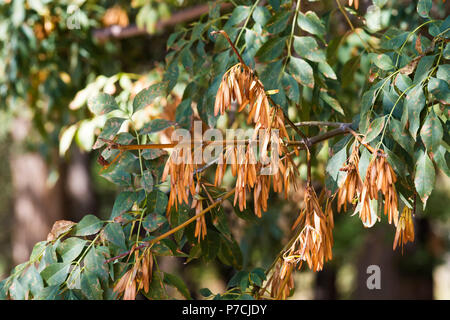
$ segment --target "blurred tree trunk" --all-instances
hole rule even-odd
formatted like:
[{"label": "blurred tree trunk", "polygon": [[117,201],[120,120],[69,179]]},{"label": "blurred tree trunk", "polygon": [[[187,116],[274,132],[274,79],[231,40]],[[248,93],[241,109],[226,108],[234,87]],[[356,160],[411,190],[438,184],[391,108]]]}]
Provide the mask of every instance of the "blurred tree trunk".
[{"label": "blurred tree trunk", "polygon": [[[363,249],[358,262],[357,280],[357,285],[354,295],[354,299],[433,299],[433,285],[432,266],[423,266],[416,270],[414,264],[423,263],[417,259],[419,255],[413,256],[419,246],[425,246],[425,241],[431,238],[429,224],[425,219],[417,219],[415,224],[416,240],[413,244],[409,244],[404,247],[404,253],[402,257],[401,247],[394,251],[392,249],[391,237],[385,236],[396,231],[389,225],[379,225],[377,229],[369,235]],[[371,290],[367,288],[367,279],[374,273],[367,273],[367,268],[371,265],[376,265],[380,267],[381,281],[381,289],[373,289]],[[405,270],[405,265],[410,270]]]},{"label": "blurred tree trunk", "polygon": [[335,266],[331,263],[324,265],[324,269],[320,272],[316,273],[316,277],[314,289],[314,300],[333,300],[337,299],[337,293],[336,282],[337,274]]},{"label": "blurred tree trunk", "polygon": [[56,182],[52,184],[49,178],[49,166],[43,157],[37,152],[26,152],[22,146],[30,130],[30,122],[24,119],[16,119],[14,125],[14,129],[12,133],[13,146],[9,160],[12,178],[14,217],[11,239],[13,264],[16,265],[27,260],[35,243],[45,240],[54,222],[63,219],[74,220],[78,221],[82,216],[95,208],[95,201],[89,176],[88,157],[76,151],[69,165],[59,164],[58,169],[60,175]]},{"label": "blurred tree trunk", "polygon": [[81,152],[79,148],[73,147],[70,151],[70,158],[67,164],[63,169],[61,178],[64,184],[65,213],[66,219],[72,220],[78,222],[81,218],[87,214],[96,214],[98,211],[98,206],[90,174],[89,153]]}]

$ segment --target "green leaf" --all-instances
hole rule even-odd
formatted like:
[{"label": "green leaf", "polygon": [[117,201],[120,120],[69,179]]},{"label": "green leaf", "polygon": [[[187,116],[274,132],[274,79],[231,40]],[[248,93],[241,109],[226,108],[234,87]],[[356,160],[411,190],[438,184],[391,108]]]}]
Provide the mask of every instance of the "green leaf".
[{"label": "green leaf", "polygon": [[170,121],[163,119],[155,119],[146,123],[143,127],[140,132],[141,135],[153,133],[161,131],[175,124],[171,121]]},{"label": "green leaf", "polygon": [[241,283],[243,279],[248,279],[249,273],[248,271],[242,270],[233,275],[233,276],[230,280],[227,285],[227,288],[231,288],[236,286],[240,284]]},{"label": "green leaf", "polygon": [[299,11],[297,22],[300,28],[312,34],[320,36],[324,36],[326,34],[326,30],[325,26],[316,13],[312,11],[309,11],[304,14],[300,12]]},{"label": "green leaf", "polygon": [[372,155],[369,150],[365,147],[363,147],[361,153],[361,155],[359,163],[359,173],[362,180],[364,181],[368,166],[369,166],[372,156]]},{"label": "green leaf", "polygon": [[258,60],[262,62],[266,62],[274,60],[279,57],[282,53],[284,49],[284,45],[286,38],[287,37],[274,37],[265,42],[259,49],[256,53],[255,56]]},{"label": "green leaf", "polygon": [[157,213],[161,215],[165,214],[168,202],[168,198],[166,194],[163,192],[159,190],[154,190],[148,195],[147,204],[148,212],[153,213]]},{"label": "green leaf", "polygon": [[422,127],[420,133],[423,142],[428,152],[435,152],[441,143],[443,136],[443,129],[441,123],[439,119],[434,112],[433,108],[428,114]]},{"label": "green leaf", "polygon": [[368,129],[366,133],[366,136],[364,140],[367,143],[371,142],[374,139],[380,134],[384,126],[385,118],[386,117],[381,117],[377,118],[370,124]]},{"label": "green leaf", "polygon": [[329,175],[334,183],[334,188],[336,188],[341,185],[340,184],[342,179],[345,178],[346,174],[342,171],[340,171],[344,164],[347,159],[347,153],[346,146],[339,151],[331,157],[327,164],[326,171]]},{"label": "green leaf", "polygon": [[213,210],[212,211],[212,220],[213,224],[217,229],[220,232],[226,236],[231,236],[230,232],[226,215],[225,215],[223,207],[219,206],[219,207]]},{"label": "green leaf", "polygon": [[133,191],[122,191],[117,197],[114,203],[111,216],[111,220],[130,210],[134,203],[137,199],[137,194]]},{"label": "green leaf", "polygon": [[262,285],[262,280],[258,275],[254,273],[250,273],[250,281],[255,285],[261,287]]},{"label": "green leaf", "polygon": [[409,131],[414,140],[416,140],[417,132],[419,128],[420,122],[420,114],[425,105],[425,97],[421,85],[419,84],[412,88],[407,94],[404,105],[404,112],[407,112],[407,118],[409,122]]},{"label": "green leaf", "polygon": [[446,81],[448,85],[450,82],[450,64],[443,64],[438,67],[438,71],[436,73],[436,77],[439,79]]},{"label": "green leaf", "polygon": [[50,265],[43,270],[40,273],[42,277],[47,283],[49,286],[58,285],[62,284],[65,280],[69,272],[70,267],[70,263],[55,263]]},{"label": "green leaf", "polygon": [[320,73],[321,73],[326,77],[335,80],[337,80],[337,77],[334,71],[330,65],[327,62],[323,61],[325,62],[319,62],[318,65],[318,69]]},{"label": "green leaf", "polygon": [[325,53],[321,48],[320,50],[316,41],[313,37],[306,36],[302,37],[295,36],[293,44],[294,50],[303,58],[316,62],[326,62],[326,57]]},{"label": "green leaf", "polygon": [[330,96],[323,90],[321,90],[320,94],[320,98],[333,108],[334,110],[343,115],[345,115],[342,107],[336,99]]},{"label": "green leaf", "polygon": [[24,274],[22,279],[23,283],[31,293],[35,298],[44,287],[43,278],[42,280],[41,276],[34,265],[30,265],[30,266]]},{"label": "green leaf", "polygon": [[311,66],[305,61],[303,59],[294,57],[290,57],[289,66],[288,64],[289,68],[291,74],[294,78],[296,80],[301,84],[308,87],[313,88],[314,86],[314,81],[313,70]]},{"label": "green leaf", "polygon": [[389,126],[391,135],[396,142],[406,151],[411,155],[414,153],[414,142],[408,134],[404,131],[402,127],[401,122],[393,118],[391,118],[389,122]]},{"label": "green leaf", "polygon": [[224,237],[221,237],[221,241],[220,248],[218,253],[218,257],[224,264],[232,266],[236,269],[242,269],[243,257],[242,252],[239,245],[233,238],[229,240]]},{"label": "green leaf", "polygon": [[167,88],[167,83],[162,82],[151,85],[150,87],[149,87],[140,91],[135,97],[133,101],[133,113],[151,104],[156,98],[164,96]]},{"label": "green leaf", "polygon": [[163,283],[163,273],[158,271],[154,271],[152,280],[150,284],[148,293],[145,293],[144,290],[141,291],[147,298],[155,300],[161,300],[167,298]]},{"label": "green leaf", "polygon": [[[129,187],[131,187],[131,178],[130,173],[126,171],[122,168],[118,168],[116,166],[113,170],[102,173],[101,176],[111,182],[120,186]],[[130,154],[132,153],[128,153],[126,154]]]},{"label": "green leaf", "polygon": [[405,177],[410,174],[408,172],[408,168],[405,162],[398,157],[395,153],[391,151],[386,147],[384,149],[387,155],[387,159],[388,161],[392,166],[392,167],[397,174],[402,177]]},{"label": "green leaf", "polygon": [[141,152],[142,157],[146,160],[153,160],[158,158],[164,155],[167,155],[167,153],[165,150],[159,149],[146,149]]},{"label": "green leaf", "polygon": [[423,203],[423,207],[425,210],[426,203],[434,187],[435,181],[435,169],[432,162],[428,156],[426,152],[421,150],[420,152],[421,154],[416,162],[415,179],[414,178],[415,187]]},{"label": "green leaf", "polygon": [[153,190],[154,180],[152,174],[150,170],[145,170],[142,177],[142,185],[144,188],[146,192],[150,192]]},{"label": "green leaf", "polygon": [[183,280],[178,277],[178,276],[164,272],[164,282],[169,285],[175,287],[186,299],[191,300],[192,300],[189,290]]},{"label": "green leaf", "polygon": [[241,6],[243,5],[235,7],[235,8],[232,13],[228,21],[227,20],[227,25],[233,26],[238,24],[242,22],[243,20],[247,18],[250,13],[250,7],[248,6]]},{"label": "green leaf", "polygon": [[100,230],[103,225],[103,222],[93,215],[87,215],[82,218],[82,220],[74,227],[73,231],[73,235],[78,236],[86,236],[91,235],[96,233]]},{"label": "green leaf", "polygon": [[177,124],[181,127],[185,129],[189,130],[191,126],[191,121],[193,113],[191,106],[191,100],[190,98],[182,101],[177,107],[175,116]]},{"label": "green leaf", "polygon": [[385,54],[380,54],[378,55],[374,55],[372,59],[372,62],[379,68],[383,70],[390,70],[394,68],[393,62],[389,56]]},{"label": "green leaf", "polygon": [[355,75],[360,66],[361,58],[360,54],[348,60],[344,65],[341,73],[342,85],[344,88],[349,86],[353,84],[354,82]]},{"label": "green leaf", "polygon": [[209,290],[211,289],[205,288],[201,288],[199,291],[200,294],[204,297],[208,297],[214,294]]},{"label": "green leaf", "polygon": [[446,81],[432,77],[429,79],[428,86],[428,91],[432,94],[439,100],[446,104],[450,104],[450,93],[449,86]]},{"label": "green leaf", "polygon": [[429,11],[431,10],[432,4],[432,0],[419,0],[417,6],[417,11],[420,16],[424,18],[428,17],[429,15]]},{"label": "green leaf", "polygon": [[170,93],[173,89],[177,83],[179,75],[179,71],[177,63],[177,59],[168,65],[167,68],[163,78],[163,81],[166,86],[166,93]]},{"label": "green leaf", "polygon": [[103,296],[103,290],[100,283],[99,279],[92,272],[86,271],[81,276],[81,290],[85,297],[89,300],[102,300]]},{"label": "green leaf", "polygon": [[41,290],[34,298],[36,300],[56,300],[58,297],[59,289],[59,285],[51,285],[53,286],[46,287]]},{"label": "green leaf", "polygon": [[448,161],[446,159],[446,155],[447,151],[444,146],[440,145],[434,153],[434,157],[433,158],[439,168],[449,177],[450,177],[450,170],[448,165]]},{"label": "green leaf", "polygon": [[69,238],[64,241],[58,246],[57,251],[61,256],[63,260],[64,263],[69,263],[71,262],[79,256],[83,249],[87,241],[79,238],[74,237],[70,237],[72,238]]},{"label": "green leaf", "polygon": [[387,0],[373,0],[373,2],[377,7],[382,8],[387,2]]},{"label": "green leaf", "polygon": [[84,267],[87,271],[91,273],[103,281],[107,281],[109,276],[108,269],[108,265],[104,263],[107,257],[109,257],[109,249],[106,247],[94,247],[89,250],[84,259]]},{"label": "green leaf", "polygon": [[27,287],[23,285],[19,279],[15,277],[9,289],[10,296],[15,300],[24,300],[27,292]]},{"label": "green leaf", "polygon": [[252,16],[255,22],[259,23],[262,27],[263,26],[268,22],[271,17],[270,11],[265,7],[263,6],[256,6],[253,12]]},{"label": "green leaf", "polygon": [[65,154],[70,147],[72,143],[73,139],[78,128],[78,124],[74,124],[62,130],[62,132],[59,143],[59,155],[61,156],[65,155]]},{"label": "green leaf", "polygon": [[267,31],[272,34],[276,34],[281,32],[287,27],[289,19],[291,12],[288,10],[284,10],[286,11],[281,11],[277,13],[267,22],[266,27]]},{"label": "green leaf", "polygon": [[88,106],[91,112],[92,112],[96,115],[102,115],[111,112],[111,111],[119,109],[119,107],[113,96],[110,95],[105,93],[100,93],[100,94],[96,96],[89,99],[88,102]]},{"label": "green leaf", "polygon": [[162,215],[155,212],[149,214],[145,217],[143,221],[143,225],[144,229],[148,232],[152,232],[156,230],[162,225],[167,222],[167,219]]},{"label": "green leaf", "polygon": [[101,139],[112,140],[113,140],[119,131],[125,119],[123,118],[114,117],[107,120],[102,131],[96,141],[92,148],[97,149],[105,145],[105,142]]},{"label": "green leaf", "polygon": [[300,93],[298,84],[294,78],[289,74],[285,72],[284,72],[282,80],[282,84],[283,88],[286,93],[287,96],[292,102],[297,103],[300,101]]},{"label": "green leaf", "polygon": [[42,241],[35,244],[29,258],[30,263],[31,261],[33,262],[40,258],[44,252],[46,247],[47,243],[46,241]]},{"label": "green leaf", "polygon": [[450,44],[448,43],[447,43],[443,52],[443,57],[448,60],[450,59]]},{"label": "green leaf", "polygon": [[427,78],[429,72],[433,65],[436,55],[432,55],[428,56],[425,56],[421,58],[417,66],[414,76],[413,82],[414,84],[418,84]]},{"label": "green leaf", "polygon": [[120,248],[125,250],[127,249],[125,241],[125,236],[121,226],[117,223],[110,223],[105,227],[104,232],[104,238],[108,241]]},{"label": "green leaf", "polygon": [[216,258],[220,249],[221,241],[220,237],[218,233],[213,231],[214,230],[208,230],[208,232],[205,238],[200,242],[203,256],[203,257],[207,263],[208,262]]},{"label": "green leaf", "polygon": [[399,73],[396,77],[394,82],[398,89],[402,92],[403,92],[409,88],[411,86],[412,82],[411,78],[409,78],[409,76],[402,74]]}]

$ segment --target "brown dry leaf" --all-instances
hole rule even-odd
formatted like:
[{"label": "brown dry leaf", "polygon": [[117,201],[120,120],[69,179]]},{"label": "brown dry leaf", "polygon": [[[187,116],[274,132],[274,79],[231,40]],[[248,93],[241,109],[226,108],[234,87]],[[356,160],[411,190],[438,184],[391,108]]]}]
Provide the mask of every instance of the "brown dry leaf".
[{"label": "brown dry leaf", "polygon": [[54,223],[54,224],[50,232],[47,236],[47,241],[52,241],[56,240],[59,236],[69,231],[76,223],[72,221],[66,220],[59,220]]}]

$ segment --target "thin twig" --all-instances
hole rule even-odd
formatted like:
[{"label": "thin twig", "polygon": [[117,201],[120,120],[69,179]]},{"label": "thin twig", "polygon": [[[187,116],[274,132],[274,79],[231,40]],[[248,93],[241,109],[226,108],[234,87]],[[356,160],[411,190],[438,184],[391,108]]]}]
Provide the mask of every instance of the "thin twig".
[{"label": "thin twig", "polygon": [[234,188],[221,197],[215,202],[205,209],[199,213],[195,215],[188,220],[174,228],[163,234],[155,238],[119,255],[111,258],[105,261],[105,264],[121,258],[131,253],[136,250],[138,250],[145,247],[149,247],[163,239],[164,239],[180,230],[184,228],[191,223],[195,221],[220,204],[225,200],[234,194],[236,188]]},{"label": "thin twig", "polygon": [[229,43],[231,47],[235,53],[238,58],[240,62],[243,66],[247,66],[239,53],[229,37],[227,33],[223,30],[217,30],[219,31],[215,31],[211,32],[211,35],[214,35],[219,33],[223,35]]},{"label": "thin twig", "polygon": [[367,43],[366,43],[355,29],[351,21],[347,15],[344,8],[342,6],[340,2],[340,0],[335,0],[337,4],[340,11],[344,16],[351,29],[360,39],[365,49],[369,52],[371,52],[372,51],[370,45]]}]

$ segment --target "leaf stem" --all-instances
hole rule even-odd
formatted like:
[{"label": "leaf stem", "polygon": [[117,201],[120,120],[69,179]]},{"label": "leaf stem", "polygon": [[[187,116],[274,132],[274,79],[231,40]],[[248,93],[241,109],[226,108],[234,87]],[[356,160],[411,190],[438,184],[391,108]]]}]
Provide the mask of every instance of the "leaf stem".
[{"label": "leaf stem", "polygon": [[225,200],[234,194],[236,188],[233,188],[221,197],[215,202],[199,213],[195,215],[183,223],[163,234],[153,239],[138,246],[134,247],[134,249],[125,252],[117,256],[113,257],[109,259],[104,262],[105,264],[121,258],[128,255],[134,250],[138,250],[145,247],[149,247],[163,239],[164,239],[180,230],[184,228],[201,217],[214,208],[220,204]]}]

